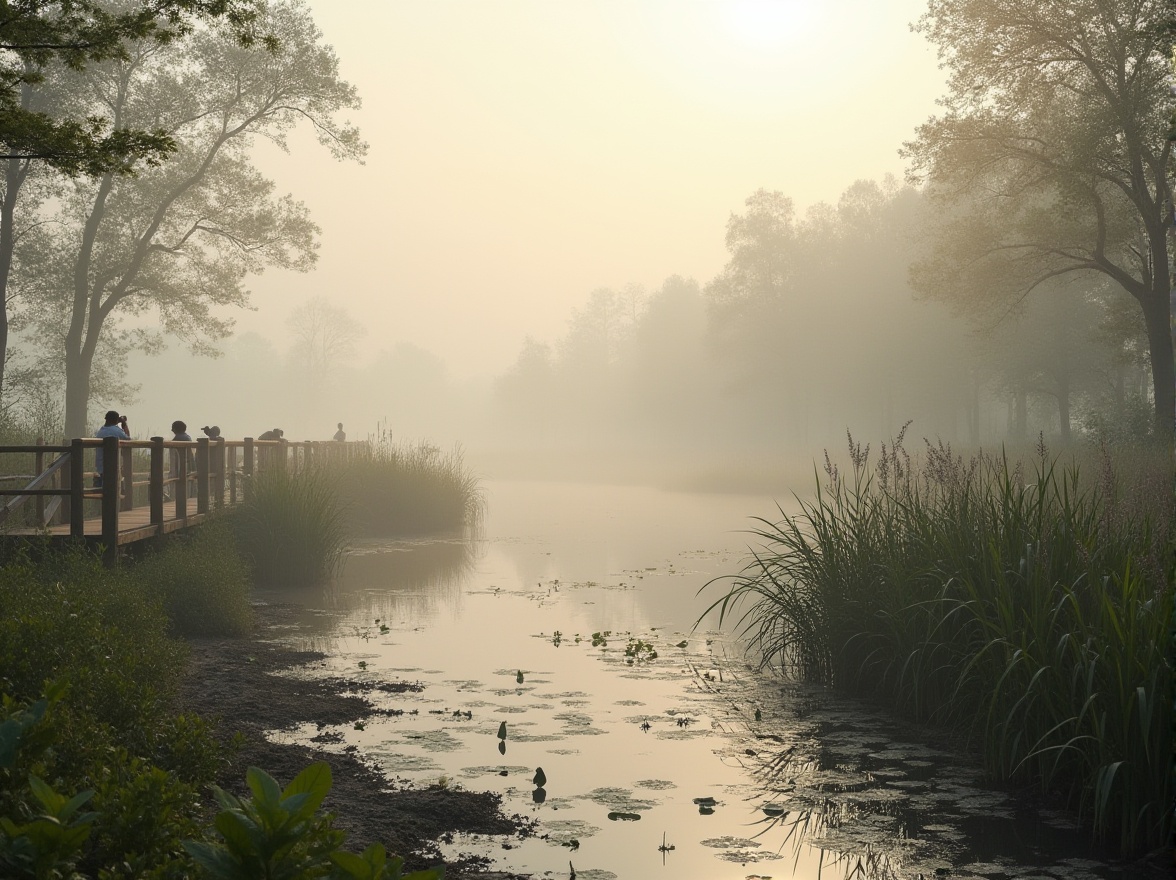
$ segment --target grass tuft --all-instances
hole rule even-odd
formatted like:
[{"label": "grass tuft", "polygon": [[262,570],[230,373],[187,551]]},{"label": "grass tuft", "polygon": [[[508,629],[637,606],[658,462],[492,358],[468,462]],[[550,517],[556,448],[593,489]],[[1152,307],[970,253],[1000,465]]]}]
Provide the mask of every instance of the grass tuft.
[{"label": "grass tuft", "polygon": [[251,479],[249,500],[240,505],[235,515],[242,553],[252,568],[255,580],[261,585],[283,587],[303,587],[326,583],[336,574],[347,548],[347,534],[344,523],[344,509],[330,467],[311,466],[294,472],[278,467],[264,468]]}]

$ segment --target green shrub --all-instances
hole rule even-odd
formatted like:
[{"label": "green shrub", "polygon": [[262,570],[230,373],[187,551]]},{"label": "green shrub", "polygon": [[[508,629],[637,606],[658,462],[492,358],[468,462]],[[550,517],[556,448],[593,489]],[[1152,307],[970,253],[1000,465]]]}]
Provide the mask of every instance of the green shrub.
[{"label": "green shrub", "polygon": [[36,566],[23,559],[0,567],[0,690],[19,700],[36,700],[41,694],[46,681],[59,680],[69,686],[67,724],[76,722],[78,749],[88,740],[87,725],[104,726],[119,732],[120,742],[136,754],[149,755],[156,741],[155,733],[166,712],[184,661],[184,646],[166,637],[168,621],[158,597],[125,571],[104,568],[96,558],[79,550],[48,556]]},{"label": "green shrub", "polygon": [[435,446],[426,443],[397,445],[381,440],[353,457],[330,465],[342,498],[346,501],[348,526],[354,533],[372,535],[418,535],[460,531],[480,525],[484,510],[484,500],[476,477],[467,472],[460,447],[445,455]]},{"label": "green shrub", "polygon": [[116,747],[106,729],[96,728],[94,736],[100,746],[81,770],[70,772],[60,753],[72,749],[67,721],[67,688],[53,684],[44,698],[24,705],[6,695],[0,708],[0,869],[5,877],[55,877],[152,878],[174,880],[191,876],[192,868],[181,841],[199,831],[197,785]]},{"label": "green shrub", "polygon": [[242,553],[251,565],[256,581],[265,585],[297,587],[319,584],[329,580],[337,571],[347,546],[343,508],[329,468],[314,466],[291,473],[281,467],[264,468],[251,479],[249,499],[240,506],[235,516]]},{"label": "green shrub", "polygon": [[333,880],[442,880],[443,870],[433,869],[402,875],[402,858],[388,858],[383,846],[375,843],[359,855],[340,849],[346,835],[332,826],[333,816],[318,811],[333,782],[328,764],[316,762],[302,771],[284,790],[264,771],[251,766],[246,775],[252,798],[240,799],[219,789],[213,789],[222,809],[214,821],[219,842],[190,841],[185,846],[210,880],[243,880],[247,878],[268,878],[272,880],[313,880],[318,877]]},{"label": "green shrub", "polygon": [[909,716],[971,732],[994,776],[1062,793],[1106,835],[1130,851],[1165,843],[1172,828],[1172,666],[1167,629],[1173,610],[1173,479],[1167,456],[1143,479],[1128,487],[1105,456],[1095,478],[1083,476],[1077,464],[1063,469],[1041,449],[1032,477],[1023,466],[983,455],[966,462],[946,447],[928,445],[922,464],[905,454],[900,441],[871,465],[867,449],[851,443],[852,474],[845,477],[826,459],[827,479],[799,514],[764,523],[756,533],[764,544],[713,607],[726,619],[743,606],[739,622],[763,657],[808,678],[886,699]]},{"label": "green shrub", "polygon": [[174,631],[187,636],[243,636],[251,631],[253,619],[249,598],[250,585],[248,567],[238,550],[236,538],[229,523],[219,520],[168,537],[162,549],[139,560],[131,569],[132,575],[161,599]]}]

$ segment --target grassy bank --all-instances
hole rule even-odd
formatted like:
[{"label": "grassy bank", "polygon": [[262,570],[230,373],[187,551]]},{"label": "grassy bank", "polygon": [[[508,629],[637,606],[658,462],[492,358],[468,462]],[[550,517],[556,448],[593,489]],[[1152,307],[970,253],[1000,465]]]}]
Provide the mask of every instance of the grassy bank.
[{"label": "grassy bank", "polygon": [[885,700],[908,716],[968,733],[995,778],[1061,795],[1103,835],[1131,853],[1167,844],[1172,826],[1172,659],[1168,650],[1173,609],[1173,473],[1166,457],[1153,454],[1150,464],[1119,468],[1105,452],[1082,465],[1053,460],[1043,448],[1027,465],[984,454],[964,460],[945,446],[931,446],[915,461],[900,442],[871,461],[869,449],[851,443],[851,466],[845,475],[829,462],[814,499],[803,503],[801,513],[761,524],[761,548],[713,607],[739,622],[766,663],[778,664],[792,674]]}]

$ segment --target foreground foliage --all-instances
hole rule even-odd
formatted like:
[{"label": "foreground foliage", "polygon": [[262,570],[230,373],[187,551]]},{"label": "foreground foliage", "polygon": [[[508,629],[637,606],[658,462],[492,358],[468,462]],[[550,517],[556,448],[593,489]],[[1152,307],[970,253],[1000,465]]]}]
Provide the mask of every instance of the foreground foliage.
[{"label": "foreground foliage", "polygon": [[212,880],[245,880],[262,877],[274,880],[308,880],[321,877],[342,880],[441,880],[443,869],[433,869],[402,875],[403,860],[395,856],[389,859],[383,846],[375,843],[359,855],[340,849],[346,834],[332,827],[333,816],[318,811],[332,784],[330,769],[326,763],[315,763],[306,768],[283,790],[273,778],[258,768],[249,768],[246,779],[253,797],[242,800],[216,787],[215,797],[222,808],[214,822],[219,842],[188,841],[184,847]]},{"label": "foreground foliage", "polygon": [[[25,555],[0,566],[0,877],[129,880],[188,880],[192,878],[375,880],[401,879],[402,861],[376,844],[359,855],[342,850],[344,835],[319,808],[332,783],[328,767],[316,763],[283,790],[264,772],[251,768],[247,780],[254,797],[242,801],[211,786],[222,809],[209,829],[203,797],[221,766],[222,750],[201,718],[174,714],[172,703],[184,662],[184,644],[169,637],[168,607],[179,607],[183,615],[208,614],[212,631],[235,618],[218,605],[238,606],[237,581],[227,588],[203,583],[210,575],[239,579],[241,561],[211,562],[203,557],[231,555],[233,535],[222,529],[200,530],[137,565],[111,570],[82,550],[46,555],[36,565]],[[435,870],[406,875],[405,880],[437,880],[442,872]],[[175,592],[188,587],[202,593],[185,606]]]},{"label": "foreground foliage", "polygon": [[966,462],[947,447],[928,444],[923,463],[916,462],[903,450],[901,439],[871,465],[868,450],[851,442],[852,474],[845,476],[826,458],[827,479],[799,511],[755,531],[764,544],[715,604],[722,618],[735,616],[762,657],[808,679],[884,698],[909,716],[970,733],[994,777],[1059,793],[1125,851],[1142,851],[1167,843],[1172,827],[1173,675],[1169,628],[1173,613],[1174,548],[1172,472],[1166,456],[1131,485],[1104,453],[1096,479],[1088,479],[1077,465],[1062,467],[1041,447],[1032,473],[1002,457],[978,456]]},{"label": "foreground foliage", "polygon": [[[388,856],[378,843],[358,855],[341,849],[345,834],[333,827],[333,816],[318,811],[332,784],[327,764],[312,764],[283,790],[265,771],[250,767],[246,778],[254,798],[243,800],[212,787],[222,810],[207,833],[194,818],[198,807],[194,788],[138,761],[117,761],[112,774],[118,782],[99,777],[91,787],[69,796],[70,781],[58,779],[55,787],[45,780],[58,734],[57,724],[64,688],[54,686],[47,697],[23,706],[6,695],[0,708],[0,865],[4,877],[19,878],[178,878],[201,876],[215,880],[313,880],[441,880],[441,868],[401,875],[402,859]],[[195,839],[205,833],[215,841]]]},{"label": "foreground foliage", "polygon": [[0,875],[7,877],[101,876],[109,878],[178,878],[184,876],[182,840],[196,832],[200,789],[211,782],[220,763],[220,749],[202,719],[173,713],[172,701],[184,659],[183,645],[167,637],[169,622],[157,592],[130,570],[108,570],[94,557],[80,551],[47,556],[36,564],[22,557],[0,567],[0,849]]}]

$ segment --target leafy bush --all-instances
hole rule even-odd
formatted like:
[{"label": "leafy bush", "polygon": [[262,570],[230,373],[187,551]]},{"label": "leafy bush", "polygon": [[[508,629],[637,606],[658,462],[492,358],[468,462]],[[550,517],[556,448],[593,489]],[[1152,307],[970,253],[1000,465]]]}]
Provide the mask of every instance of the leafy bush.
[{"label": "leafy bush", "polygon": [[117,743],[136,754],[150,756],[157,746],[184,658],[184,647],[166,636],[168,621],[159,599],[141,581],[124,571],[104,568],[96,558],[79,550],[48,556],[35,566],[23,558],[0,567],[0,690],[18,700],[31,701],[40,698],[46,681],[60,681],[69,686],[66,711],[59,723],[77,728],[71,741],[78,755],[95,736],[90,727],[102,727],[117,733]]},{"label": "leafy bush", "polygon": [[444,871],[435,868],[403,876],[401,858],[388,859],[383,845],[374,844],[358,856],[340,849],[346,835],[332,826],[333,815],[317,812],[332,785],[330,769],[325,763],[314,763],[302,771],[284,790],[268,774],[257,768],[248,768],[246,780],[254,797],[242,800],[218,788],[213,790],[222,809],[214,823],[220,842],[189,841],[185,847],[211,880],[247,880],[264,877],[270,880],[309,880],[326,877],[332,880],[441,880]]},{"label": "leafy bush", "polygon": [[[61,749],[69,750],[67,688],[54,684],[43,699],[23,705],[5,694],[0,712],[0,869],[5,877],[51,877],[156,878],[160,880],[190,876],[192,867],[181,842],[199,831],[197,786],[115,746],[107,731],[99,728],[95,734],[102,747],[79,772],[70,772],[66,762],[59,761]],[[73,791],[84,785],[90,786],[76,795],[60,793]]]},{"label": "leafy bush", "polygon": [[250,585],[248,567],[238,551],[236,538],[227,522],[219,520],[168,537],[163,549],[138,561],[131,570],[133,576],[161,599],[174,631],[187,636],[242,636],[250,633],[253,619],[249,599]]},{"label": "leafy bush", "polygon": [[[200,807],[197,792],[211,781],[221,762],[220,748],[201,719],[172,714],[171,702],[184,660],[184,645],[167,637],[169,623],[158,594],[133,568],[108,569],[80,549],[58,554],[48,553],[35,565],[23,557],[0,567],[0,758],[0,871],[3,876],[54,876],[40,860],[51,856],[65,877],[74,869],[88,876],[178,878],[191,867],[180,841],[193,833]],[[71,793],[85,790],[86,799],[78,802]]]},{"label": "leafy bush", "polygon": [[459,447],[446,455],[429,443],[397,445],[382,439],[353,457],[330,465],[341,496],[346,501],[348,527],[356,533],[374,535],[417,535],[459,531],[481,525],[484,509],[484,500],[476,478],[467,471]]},{"label": "leafy bush", "polygon": [[826,459],[826,480],[799,514],[764,523],[756,533],[764,544],[713,607],[727,618],[743,607],[739,622],[763,657],[808,678],[881,697],[913,717],[971,732],[994,776],[1060,792],[1092,819],[1099,832],[1131,851],[1167,842],[1172,826],[1172,659],[1168,651],[1174,577],[1173,478],[1168,455],[1141,481],[1128,488],[1107,457],[1092,481],[1075,464],[1063,469],[1041,447],[1033,475],[1002,457],[977,456],[966,462],[947,447],[927,445],[925,462],[914,462],[899,443],[870,465],[869,450],[851,442],[852,475],[846,478]]},{"label": "leafy bush", "polygon": [[337,570],[346,549],[343,508],[330,472],[324,467],[314,466],[291,473],[283,468],[273,467],[260,470],[252,479],[249,500],[240,506],[235,516],[242,551],[259,583],[275,586],[309,586],[327,581]]}]

